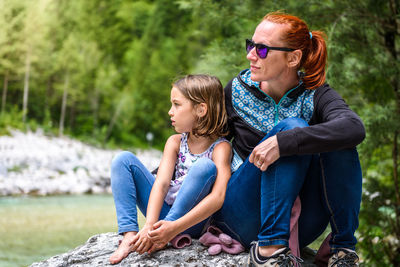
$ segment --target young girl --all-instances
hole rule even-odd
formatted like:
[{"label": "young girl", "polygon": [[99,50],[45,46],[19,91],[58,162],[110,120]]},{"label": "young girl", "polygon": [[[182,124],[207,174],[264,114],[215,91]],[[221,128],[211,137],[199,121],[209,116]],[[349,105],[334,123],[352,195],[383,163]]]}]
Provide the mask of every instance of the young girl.
[{"label": "young girl", "polygon": [[[113,159],[111,173],[111,185],[117,214],[118,230],[124,237],[118,248],[110,257],[110,263],[114,264],[119,262],[131,252],[135,251],[141,254],[163,248],[173,238],[184,231],[194,237],[199,237],[206,223],[206,219],[221,207],[224,201],[227,184],[231,174],[230,169],[231,147],[227,140],[221,137],[227,135],[226,126],[227,119],[224,103],[223,88],[217,77],[204,75],[188,75],[174,83],[171,92],[171,108],[168,113],[171,118],[171,124],[179,134],[172,135],[166,142],[161,162],[155,179],[151,174],[131,152],[122,152]],[[136,204],[146,217],[146,223],[140,231],[138,227]]]}]

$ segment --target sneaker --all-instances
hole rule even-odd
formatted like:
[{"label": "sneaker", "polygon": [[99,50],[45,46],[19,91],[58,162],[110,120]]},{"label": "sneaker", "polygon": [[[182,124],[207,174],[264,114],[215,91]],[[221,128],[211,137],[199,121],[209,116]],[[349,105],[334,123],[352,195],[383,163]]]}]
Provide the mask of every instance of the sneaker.
[{"label": "sneaker", "polygon": [[342,248],[337,250],[337,252],[330,257],[328,263],[328,267],[356,267],[358,266],[359,258],[355,251],[350,249]]},{"label": "sneaker", "polygon": [[282,248],[278,250],[271,256],[264,260],[259,259],[258,254],[258,242],[252,242],[252,245],[250,249],[248,260],[248,266],[251,267],[288,267],[297,266],[297,262],[298,263],[302,262],[302,260],[292,255],[290,249],[286,247]]}]

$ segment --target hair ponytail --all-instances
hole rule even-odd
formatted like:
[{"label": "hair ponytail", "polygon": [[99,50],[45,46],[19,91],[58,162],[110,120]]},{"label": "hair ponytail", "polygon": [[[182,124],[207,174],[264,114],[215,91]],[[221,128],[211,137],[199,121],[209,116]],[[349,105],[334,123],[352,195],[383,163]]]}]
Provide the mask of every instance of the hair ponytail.
[{"label": "hair ponytail", "polygon": [[325,82],[325,70],[327,59],[327,52],[325,38],[326,38],[324,33],[320,31],[314,31],[310,32],[306,23],[298,17],[280,12],[268,13],[263,19],[278,24],[284,24],[288,26],[285,30],[285,33],[282,39],[287,45],[288,48],[299,49],[302,51],[302,58],[300,62],[299,69],[305,71],[305,76],[301,79],[307,89],[315,89],[324,84]]},{"label": "hair ponytail", "polygon": [[325,39],[324,40],[325,34],[320,31],[314,31],[310,33],[312,34],[311,43],[307,55],[303,55],[304,59],[300,67],[305,71],[305,75],[302,79],[307,89],[314,89],[321,86],[325,83],[325,78],[326,74],[325,70],[327,58],[327,51]]}]

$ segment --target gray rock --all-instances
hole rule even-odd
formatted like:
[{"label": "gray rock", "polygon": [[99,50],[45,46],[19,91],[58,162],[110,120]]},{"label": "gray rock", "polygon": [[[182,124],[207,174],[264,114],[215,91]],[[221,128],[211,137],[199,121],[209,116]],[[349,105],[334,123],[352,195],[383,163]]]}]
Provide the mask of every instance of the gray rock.
[{"label": "gray rock", "polygon": [[[222,253],[216,256],[210,256],[207,251],[207,247],[202,246],[198,240],[194,240],[191,246],[181,249],[176,249],[169,247],[163,250],[154,253],[150,255],[146,254],[140,255],[137,253],[132,253],[126,258],[118,264],[114,265],[109,265],[109,257],[118,248],[118,242],[122,237],[115,233],[103,233],[91,237],[85,244],[74,249],[66,253],[54,256],[47,260],[33,264],[29,267],[62,267],[73,266],[77,267],[94,266],[129,266],[133,267],[146,266],[187,266],[191,267],[198,266],[246,266],[247,258],[248,253],[242,253],[238,255],[233,255]],[[310,253],[302,266],[316,266],[311,263],[313,258],[312,249],[307,252]]]},{"label": "gray rock", "polygon": [[[0,136],[0,196],[25,195],[83,194],[88,193],[111,193],[110,180],[110,172],[111,160],[120,150],[108,150],[96,148],[75,140],[65,137],[51,137],[43,135],[42,131],[36,132],[30,132],[24,133],[16,130],[11,132],[11,136]],[[158,166],[162,155],[161,151],[151,149],[147,150],[135,150],[134,153],[149,170],[152,170]]]},{"label": "gray rock", "polygon": [[109,265],[109,256],[115,251],[118,246],[118,242],[122,237],[114,233],[103,233],[92,237],[83,245],[63,254],[54,256],[47,260],[32,264],[31,267],[57,267],[76,266],[76,267],[91,266],[171,266],[245,266],[247,257],[247,253],[243,253],[238,255],[231,255],[222,253],[217,256],[210,256],[207,251],[207,247],[202,246],[198,240],[194,240],[191,246],[181,249],[176,249],[169,247],[163,250],[154,253],[150,255],[146,254],[140,255],[137,253],[132,253],[120,263],[115,265]]}]

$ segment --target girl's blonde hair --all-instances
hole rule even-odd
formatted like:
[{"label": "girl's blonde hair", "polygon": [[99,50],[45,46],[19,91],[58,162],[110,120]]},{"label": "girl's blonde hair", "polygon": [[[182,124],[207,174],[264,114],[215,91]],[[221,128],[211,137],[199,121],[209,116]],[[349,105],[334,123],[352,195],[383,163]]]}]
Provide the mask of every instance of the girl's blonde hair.
[{"label": "girl's blonde hair", "polygon": [[199,75],[187,75],[173,83],[172,86],[176,88],[188,99],[192,102],[194,106],[201,103],[205,103],[207,106],[207,112],[205,116],[199,117],[195,126],[191,132],[196,136],[209,136],[214,137],[225,136],[228,134],[227,125],[227,116],[225,108],[225,101],[223,88],[219,79],[214,76],[198,74]]}]

